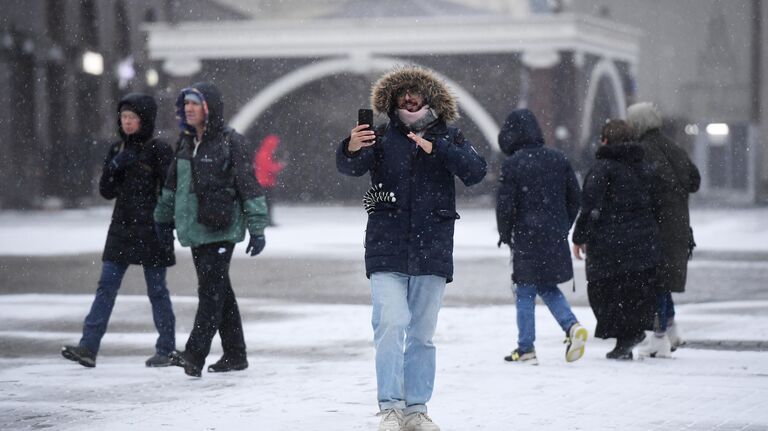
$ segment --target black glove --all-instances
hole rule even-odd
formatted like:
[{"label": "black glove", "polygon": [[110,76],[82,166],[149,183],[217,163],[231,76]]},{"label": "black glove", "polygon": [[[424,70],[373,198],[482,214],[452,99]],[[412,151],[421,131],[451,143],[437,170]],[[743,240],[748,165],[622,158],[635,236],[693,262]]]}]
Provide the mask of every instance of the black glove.
[{"label": "black glove", "polygon": [[115,171],[119,171],[123,170],[138,160],[138,153],[134,146],[130,145],[126,145],[124,149],[114,156],[110,162],[110,168]]},{"label": "black glove", "polygon": [[173,247],[174,235],[173,236],[174,224],[172,223],[159,223],[155,222],[154,227],[155,233],[160,244],[166,247]]},{"label": "black glove", "polygon": [[255,256],[261,253],[264,248],[266,243],[264,235],[259,235],[255,236],[251,235],[249,243],[246,249],[246,253],[251,256]]}]

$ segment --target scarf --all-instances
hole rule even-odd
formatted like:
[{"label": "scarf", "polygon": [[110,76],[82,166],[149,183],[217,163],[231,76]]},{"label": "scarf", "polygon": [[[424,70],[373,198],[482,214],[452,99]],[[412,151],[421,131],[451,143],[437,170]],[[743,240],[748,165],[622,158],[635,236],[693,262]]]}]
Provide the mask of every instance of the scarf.
[{"label": "scarf", "polygon": [[400,120],[412,130],[418,132],[426,129],[438,120],[438,117],[434,110],[429,107],[429,105],[424,105],[421,109],[415,112],[411,112],[405,109],[397,109],[397,114]]}]

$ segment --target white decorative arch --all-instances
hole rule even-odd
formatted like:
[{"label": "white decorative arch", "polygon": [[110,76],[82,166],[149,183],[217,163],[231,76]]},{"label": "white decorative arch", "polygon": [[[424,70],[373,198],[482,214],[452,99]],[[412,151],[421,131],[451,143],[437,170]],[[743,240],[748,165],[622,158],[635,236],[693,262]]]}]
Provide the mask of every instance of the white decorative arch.
[{"label": "white decorative arch", "polygon": [[[343,58],[327,60],[310,64],[295,70],[283,76],[269,84],[239,110],[230,122],[232,127],[243,132],[269,107],[276,101],[293,91],[310,82],[329,76],[348,71],[362,74],[372,71],[387,71],[398,65],[414,63],[391,58],[362,56],[351,56]],[[452,80],[435,71],[436,75],[447,84],[450,90],[456,97],[460,106],[479,128],[484,137],[495,151],[500,151],[497,140],[499,131],[499,126],[493,118],[473,96]]]},{"label": "white decorative arch", "polygon": [[597,96],[600,82],[602,78],[607,78],[611,84],[616,101],[616,105],[618,110],[614,115],[618,118],[626,118],[626,100],[620,74],[613,61],[608,58],[602,58],[592,71],[591,75],[588,81],[589,85],[582,114],[580,138],[579,143],[584,146],[589,135],[595,100]]}]

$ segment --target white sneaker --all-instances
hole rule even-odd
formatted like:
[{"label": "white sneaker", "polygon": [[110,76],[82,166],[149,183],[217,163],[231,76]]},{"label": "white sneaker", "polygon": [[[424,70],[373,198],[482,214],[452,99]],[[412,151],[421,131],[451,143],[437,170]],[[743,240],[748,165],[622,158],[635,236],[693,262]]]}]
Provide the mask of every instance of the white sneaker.
[{"label": "white sneaker", "polygon": [[404,417],[401,409],[386,409],[381,411],[376,415],[382,417],[381,421],[378,428],[378,431],[401,431],[404,429],[402,428]]},{"label": "white sneaker", "polygon": [[568,338],[564,341],[567,345],[566,350],[566,362],[575,362],[583,356],[586,342],[588,338],[588,330],[578,323],[574,323],[569,330]]},{"label": "white sneaker", "polygon": [[673,352],[679,347],[685,344],[685,340],[681,337],[678,326],[677,324],[671,324],[667,329],[667,335],[668,335],[671,347],[671,351]]},{"label": "white sneaker", "polygon": [[638,355],[641,357],[664,358],[671,358],[671,345],[670,340],[667,334],[665,334],[661,338],[654,334],[646,338],[646,339],[638,348]]},{"label": "white sneaker", "polygon": [[403,431],[440,431],[440,429],[437,425],[433,423],[431,419],[427,414],[420,412],[416,412],[406,416]]}]

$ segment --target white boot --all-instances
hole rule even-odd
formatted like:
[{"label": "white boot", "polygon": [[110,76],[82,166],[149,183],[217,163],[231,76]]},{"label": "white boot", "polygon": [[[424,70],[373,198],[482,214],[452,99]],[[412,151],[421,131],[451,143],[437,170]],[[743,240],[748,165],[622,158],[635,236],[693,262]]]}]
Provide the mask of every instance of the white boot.
[{"label": "white boot", "polygon": [[666,358],[671,358],[671,344],[668,336],[666,333],[661,337],[656,334],[646,337],[646,339],[638,348],[638,353],[639,357]]},{"label": "white boot", "polygon": [[437,425],[433,423],[431,419],[427,414],[420,412],[416,412],[406,416],[403,427],[403,431],[440,431],[440,429]]},{"label": "white boot", "polygon": [[679,347],[685,344],[685,340],[681,337],[678,325],[673,323],[668,326],[667,330],[667,334],[669,338],[671,346],[671,351],[675,351]]},{"label": "white boot", "polygon": [[386,409],[381,411],[376,415],[382,417],[380,424],[377,431],[401,431],[404,419],[403,415],[402,410],[393,408],[391,409]]}]

